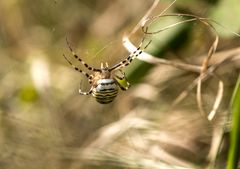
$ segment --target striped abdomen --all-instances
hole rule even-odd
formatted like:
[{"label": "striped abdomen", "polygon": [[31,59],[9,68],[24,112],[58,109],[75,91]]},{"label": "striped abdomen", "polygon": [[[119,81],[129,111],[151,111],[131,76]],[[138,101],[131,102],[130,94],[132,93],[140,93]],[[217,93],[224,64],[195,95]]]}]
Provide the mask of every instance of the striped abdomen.
[{"label": "striped abdomen", "polygon": [[93,89],[92,95],[96,98],[97,102],[101,103],[102,104],[106,104],[112,102],[117,95],[118,91],[118,86],[115,81],[114,79],[101,79],[97,81],[97,87]]}]

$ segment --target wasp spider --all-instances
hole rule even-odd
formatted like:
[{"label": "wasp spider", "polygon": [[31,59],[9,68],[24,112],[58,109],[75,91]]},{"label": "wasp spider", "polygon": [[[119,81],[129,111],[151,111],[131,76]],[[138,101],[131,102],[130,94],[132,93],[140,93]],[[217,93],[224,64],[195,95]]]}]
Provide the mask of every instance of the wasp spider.
[{"label": "wasp spider", "polygon": [[[89,91],[87,92],[82,92],[81,88],[80,90],[79,88],[79,94],[84,95],[89,95],[91,94],[96,100],[98,102],[102,104],[106,104],[112,102],[117,95],[119,86],[123,91],[127,90],[130,86],[129,82],[126,81],[127,84],[126,87],[122,86],[119,82],[119,80],[123,80],[127,78],[125,78],[125,73],[121,69],[127,66],[138,56],[143,52],[143,50],[147,48],[151,41],[145,46],[141,49],[144,39],[144,37],[138,48],[126,58],[126,59],[111,67],[108,66],[107,62],[104,67],[103,63],[101,63],[101,67],[100,69],[94,68],[90,66],[86,63],[78,56],[75,53],[71,47],[68,41],[67,40],[67,44],[74,58],[80,62],[90,71],[92,71],[92,74],[89,74],[82,70],[77,67],[70,62],[65,55],[63,55],[67,62],[77,71],[81,73],[87,77],[90,85],[91,86]],[[115,71],[119,71],[121,76],[115,73],[117,72]]]}]

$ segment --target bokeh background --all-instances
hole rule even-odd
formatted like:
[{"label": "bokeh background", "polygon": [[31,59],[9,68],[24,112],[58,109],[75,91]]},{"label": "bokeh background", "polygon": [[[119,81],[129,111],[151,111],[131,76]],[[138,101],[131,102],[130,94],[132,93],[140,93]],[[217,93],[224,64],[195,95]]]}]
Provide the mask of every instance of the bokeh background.
[{"label": "bokeh background", "polygon": [[[72,169],[109,168],[175,168],[204,168],[215,165],[219,168],[225,168],[228,144],[228,133],[224,134],[224,145],[221,149],[215,148],[217,138],[223,136],[223,127],[226,123],[226,117],[229,112],[229,104],[239,71],[239,63],[235,61],[220,67],[217,72],[217,76],[224,81],[224,97],[218,113],[211,123],[199,112],[196,102],[196,88],[190,91],[187,97],[177,105],[171,106],[177,96],[187,88],[199,74],[165,65],[152,65],[136,60],[125,70],[128,81],[133,85],[127,92],[120,92],[115,101],[107,105],[98,104],[92,96],[79,96],[78,91],[81,82],[83,90],[88,90],[89,86],[86,78],[72,69],[64,59],[63,54],[67,55],[73,63],[84,70],[83,66],[73,59],[66,43],[66,37],[75,51],[85,62],[95,67],[100,67],[100,62],[108,62],[110,66],[126,58],[129,54],[122,44],[123,35],[130,32],[149,8],[153,2],[141,0],[118,0],[114,1],[106,0],[43,0],[39,1],[23,0],[1,0],[0,5],[0,56],[1,60],[0,73],[0,168],[5,169],[54,169],[67,168]],[[201,57],[206,55],[214,39],[213,35],[209,28],[197,22],[180,25],[156,35],[147,37],[153,41],[146,50],[157,57],[192,64],[201,65]],[[240,13],[240,2],[236,0],[196,0],[192,1],[184,0],[178,0],[166,13],[188,13],[211,18],[222,24],[225,28],[215,24],[220,40],[217,52],[226,52],[217,56],[229,57],[229,51],[239,54],[239,45],[240,39],[230,31],[240,32],[240,21],[238,17]],[[211,110],[218,88],[217,78],[211,77],[203,85],[203,91],[204,105],[207,111]],[[156,21],[154,29],[158,29],[182,20],[182,17],[166,17]],[[171,2],[165,0],[160,2],[154,11],[153,16],[161,13]],[[140,42],[143,34],[140,30],[130,38],[137,47]],[[217,160],[213,154],[219,149],[219,155]]]}]

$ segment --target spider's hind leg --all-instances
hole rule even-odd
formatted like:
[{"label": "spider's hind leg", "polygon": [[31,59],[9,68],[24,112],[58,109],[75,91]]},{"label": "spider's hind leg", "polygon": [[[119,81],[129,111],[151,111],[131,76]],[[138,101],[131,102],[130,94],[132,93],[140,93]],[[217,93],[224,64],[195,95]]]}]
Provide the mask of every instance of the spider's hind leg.
[{"label": "spider's hind leg", "polygon": [[[93,87],[91,87],[91,89],[89,91],[85,92],[83,92],[81,88],[82,84],[82,80],[79,85],[79,94],[82,95],[88,95],[92,94]],[[92,83],[90,79],[89,81],[90,85]]]},{"label": "spider's hind leg", "polygon": [[92,89],[91,89],[87,92],[82,92],[82,91],[79,87],[79,94],[82,95],[88,95],[92,94]]}]

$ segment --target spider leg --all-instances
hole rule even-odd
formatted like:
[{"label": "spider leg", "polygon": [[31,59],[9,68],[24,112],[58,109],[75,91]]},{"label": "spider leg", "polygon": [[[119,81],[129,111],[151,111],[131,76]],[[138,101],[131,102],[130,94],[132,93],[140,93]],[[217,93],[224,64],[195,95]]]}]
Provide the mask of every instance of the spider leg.
[{"label": "spider leg", "polygon": [[[117,75],[116,74],[114,78],[116,82],[121,89],[125,91],[129,89],[131,85],[130,84],[127,80],[125,76],[125,74],[120,68],[119,70],[122,74],[123,76],[122,77]],[[125,81],[127,85],[126,87],[122,86],[118,81],[117,79],[121,80],[125,80]]]},{"label": "spider leg", "polygon": [[82,91],[79,87],[79,94],[82,95],[88,95],[92,93],[92,88],[87,92],[82,92]]},{"label": "spider leg", "polygon": [[83,74],[90,80],[92,79],[92,76],[85,72],[75,66],[69,61],[65,55],[63,55],[67,62],[77,71]]},{"label": "spider leg", "polygon": [[118,70],[121,74],[123,76],[120,76],[116,74],[114,76],[121,80],[122,80],[126,79],[125,74],[126,73],[121,70],[123,69],[118,69]]},{"label": "spider leg", "polygon": [[143,50],[147,48],[151,42],[151,40],[145,45],[143,49],[141,49],[143,43],[145,39],[146,38],[143,38],[138,48],[127,57],[126,59],[115,65],[111,68],[109,69],[110,71],[118,69],[120,69],[127,66],[136,58],[143,52]]},{"label": "spider leg", "polygon": [[71,52],[75,59],[79,61],[79,63],[80,61],[82,65],[83,64],[88,70],[95,71],[102,71],[99,69],[97,69],[90,66],[86,63],[78,56],[77,56],[70,45],[70,44],[67,39],[66,37],[66,41],[69,48]]},{"label": "spider leg", "polygon": [[115,77],[121,80],[124,80],[126,78],[124,77],[120,77],[122,76],[115,75]]},{"label": "spider leg", "polygon": [[[82,84],[82,80],[79,85],[79,94],[82,95],[87,95],[92,94],[92,91],[93,87],[91,87],[91,89],[87,92],[83,92],[81,88]],[[89,79],[89,81],[90,81],[90,80]]]}]

